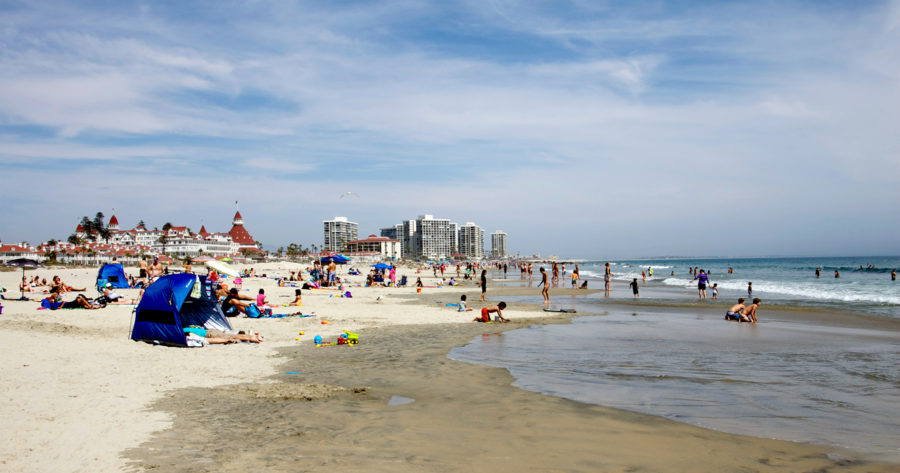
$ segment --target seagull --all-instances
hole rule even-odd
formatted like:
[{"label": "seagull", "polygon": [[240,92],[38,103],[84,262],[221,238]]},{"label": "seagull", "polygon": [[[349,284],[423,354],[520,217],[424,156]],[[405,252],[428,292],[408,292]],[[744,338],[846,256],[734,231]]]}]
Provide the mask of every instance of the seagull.
[{"label": "seagull", "polygon": [[350,191],[344,192],[346,193],[341,194],[339,198],[354,196],[358,198],[359,198],[359,195],[357,193]]}]

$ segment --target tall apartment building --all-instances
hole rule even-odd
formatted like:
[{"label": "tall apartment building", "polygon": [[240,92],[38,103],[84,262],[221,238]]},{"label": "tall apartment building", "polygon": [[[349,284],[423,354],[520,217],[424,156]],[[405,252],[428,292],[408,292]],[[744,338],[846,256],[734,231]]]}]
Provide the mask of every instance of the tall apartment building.
[{"label": "tall apartment building", "polygon": [[506,233],[500,230],[497,230],[491,234],[491,238],[492,248],[491,253],[493,258],[501,259],[506,257],[508,253],[507,241],[508,237]]},{"label": "tall apartment building", "polygon": [[459,223],[451,222],[450,226],[452,239],[451,244],[451,255],[460,254],[459,229]]},{"label": "tall apartment building", "polygon": [[390,227],[380,229],[380,236],[383,237],[393,239],[400,241],[401,239],[403,228],[403,224],[397,224]]},{"label": "tall apartment building", "polygon": [[412,258],[414,258],[418,255],[415,248],[416,220],[406,220],[401,225],[400,231],[396,239],[400,241],[403,250],[403,254],[408,255]]},{"label": "tall apartment building", "polygon": [[323,221],[324,231],[324,244],[323,249],[330,252],[337,253],[345,250],[348,242],[358,240],[358,224],[353,222],[349,222],[347,218],[336,216],[333,220],[327,221]]},{"label": "tall apartment building", "polygon": [[451,232],[451,222],[447,219],[436,219],[431,215],[420,215],[415,222],[415,232],[412,238],[414,250],[413,255],[431,259],[441,259],[449,257],[452,253],[452,248],[453,236]]},{"label": "tall apartment building", "polygon": [[484,258],[484,247],[483,243],[484,237],[484,233],[483,229],[472,222],[468,222],[459,229],[458,235],[459,241],[459,252],[469,258]]}]

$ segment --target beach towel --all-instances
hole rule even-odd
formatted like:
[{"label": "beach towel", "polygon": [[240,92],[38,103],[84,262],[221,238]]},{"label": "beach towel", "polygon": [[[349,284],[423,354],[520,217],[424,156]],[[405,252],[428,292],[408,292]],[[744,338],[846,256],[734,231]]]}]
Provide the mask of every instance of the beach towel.
[{"label": "beach towel", "polygon": [[300,318],[315,317],[315,315],[313,314],[306,315],[298,313],[293,314],[267,314],[261,315],[257,318],[279,318],[296,317]]}]

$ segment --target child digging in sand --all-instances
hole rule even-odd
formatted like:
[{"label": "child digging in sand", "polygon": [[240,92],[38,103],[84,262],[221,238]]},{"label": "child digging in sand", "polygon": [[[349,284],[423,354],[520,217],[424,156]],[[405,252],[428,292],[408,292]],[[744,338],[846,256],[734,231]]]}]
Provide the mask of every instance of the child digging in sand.
[{"label": "child digging in sand", "polygon": [[500,302],[497,306],[489,307],[485,307],[481,309],[481,316],[476,318],[472,321],[479,322],[490,322],[491,319],[490,316],[491,313],[496,313],[499,321],[506,322],[510,320],[503,317],[501,311],[506,308],[506,302]]}]

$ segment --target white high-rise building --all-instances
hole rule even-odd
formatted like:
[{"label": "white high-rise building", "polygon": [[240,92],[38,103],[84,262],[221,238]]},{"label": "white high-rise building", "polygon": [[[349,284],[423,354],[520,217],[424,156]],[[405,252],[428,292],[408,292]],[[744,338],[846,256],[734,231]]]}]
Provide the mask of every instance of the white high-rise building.
[{"label": "white high-rise building", "polygon": [[358,240],[358,224],[353,222],[349,222],[347,218],[336,216],[333,220],[327,221],[323,221],[324,231],[324,244],[323,249],[330,252],[337,253],[345,250],[348,242]]},{"label": "white high-rise building", "polygon": [[459,234],[459,227],[458,223],[451,222],[450,226],[452,239],[451,246],[451,255],[455,255],[460,253]]},{"label": "white high-rise building", "polygon": [[508,253],[507,242],[508,237],[506,233],[500,230],[497,230],[491,234],[492,249],[491,253],[493,258],[501,259],[506,257]]},{"label": "white high-rise building", "polygon": [[447,219],[436,219],[431,215],[421,215],[415,222],[415,227],[414,234],[412,239],[414,250],[412,254],[416,256],[432,259],[441,259],[449,257],[452,253],[453,236],[451,232],[451,222]]},{"label": "white high-rise building", "polygon": [[484,247],[483,243],[484,237],[484,233],[483,229],[472,222],[468,222],[459,229],[459,252],[469,258],[484,258]]}]

